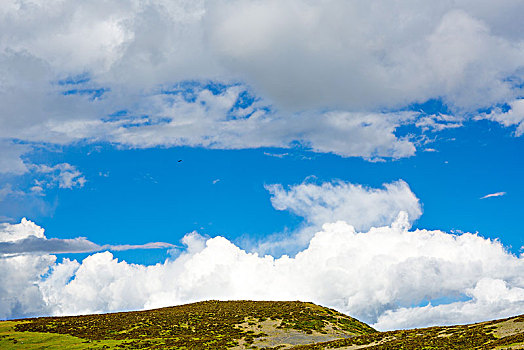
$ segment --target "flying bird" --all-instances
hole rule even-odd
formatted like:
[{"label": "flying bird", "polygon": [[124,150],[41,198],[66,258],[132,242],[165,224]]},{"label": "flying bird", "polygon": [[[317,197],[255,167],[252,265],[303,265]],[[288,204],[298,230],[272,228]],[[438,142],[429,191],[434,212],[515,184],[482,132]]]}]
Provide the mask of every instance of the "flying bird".
[{"label": "flying bird", "polygon": [[179,161],[178,159],[178,162],[182,162],[181,158]]}]

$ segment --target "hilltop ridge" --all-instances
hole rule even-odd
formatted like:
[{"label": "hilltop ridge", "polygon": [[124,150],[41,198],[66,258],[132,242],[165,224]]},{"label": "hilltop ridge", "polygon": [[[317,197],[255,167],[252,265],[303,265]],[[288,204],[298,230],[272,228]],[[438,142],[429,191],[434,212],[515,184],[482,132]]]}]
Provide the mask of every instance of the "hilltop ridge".
[{"label": "hilltop ridge", "polygon": [[379,332],[362,322],[329,308],[306,302],[294,301],[220,301],[212,300],[183,305],[149,310],[78,316],[33,318],[0,322],[0,348],[8,350],[15,349],[210,349],[288,349],[292,350],[353,349],[379,350],[392,349],[524,349],[524,315],[498,320],[466,325]]},{"label": "hilltop ridge", "polygon": [[11,321],[14,332],[21,334],[52,334],[56,337],[67,336],[71,339],[81,339],[81,344],[86,344],[84,348],[95,349],[110,347],[145,349],[214,349],[243,348],[286,349],[295,345],[322,342],[376,332],[373,328],[355,319],[331,309],[305,302],[293,301],[213,301],[213,300],[152,310],[66,317],[46,317]]}]

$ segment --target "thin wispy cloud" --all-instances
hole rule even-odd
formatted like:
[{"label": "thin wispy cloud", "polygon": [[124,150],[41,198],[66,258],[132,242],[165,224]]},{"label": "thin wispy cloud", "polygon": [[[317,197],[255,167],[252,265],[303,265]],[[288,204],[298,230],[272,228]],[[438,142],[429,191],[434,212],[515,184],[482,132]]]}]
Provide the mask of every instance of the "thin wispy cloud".
[{"label": "thin wispy cloud", "polygon": [[175,248],[179,246],[164,242],[151,242],[143,244],[135,245],[126,244],[122,245],[109,245],[111,244],[100,245],[88,240],[84,237],[78,237],[70,239],[47,238],[44,233],[44,230],[30,221],[23,219],[20,224],[12,225],[4,224],[0,226],[0,257],[33,254],[49,254],[72,253],[92,253],[109,250],[112,251],[117,251],[141,249],[166,249]]},{"label": "thin wispy cloud", "polygon": [[79,237],[74,239],[62,239],[52,238],[48,239],[32,236],[13,242],[0,242],[0,256],[5,255],[42,254],[84,253],[92,253],[109,250],[110,251],[119,251],[143,249],[166,249],[175,248],[179,246],[164,242],[153,242],[137,245],[123,244],[125,245],[99,245],[90,241],[83,237]]},{"label": "thin wispy cloud", "polygon": [[506,192],[498,192],[494,193],[488,194],[480,198],[480,199],[484,199],[494,197],[500,197],[506,195]]}]

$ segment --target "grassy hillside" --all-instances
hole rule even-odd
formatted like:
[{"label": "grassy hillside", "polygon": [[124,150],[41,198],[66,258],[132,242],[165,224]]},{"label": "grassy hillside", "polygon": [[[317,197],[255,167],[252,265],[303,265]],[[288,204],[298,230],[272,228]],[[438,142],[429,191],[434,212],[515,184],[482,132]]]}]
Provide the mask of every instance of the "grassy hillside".
[{"label": "grassy hillside", "polygon": [[0,322],[0,349],[282,349],[305,350],[328,349],[513,349],[524,349],[524,315],[507,319],[462,326],[440,327],[384,332],[378,332],[365,324],[333,310],[310,303],[298,302],[208,301],[179,306],[143,311],[69,317],[50,317]]},{"label": "grassy hillside", "polygon": [[339,349],[358,349],[375,350],[398,349],[410,350],[431,349],[524,349],[524,315],[520,316],[475,324],[444,327],[435,327],[407,330],[384,332],[379,332],[343,339],[309,345],[297,346],[291,349],[298,350]]},{"label": "grassy hillside", "polygon": [[107,348],[144,349],[226,349],[230,348],[285,349],[295,345],[321,342],[376,332],[371,327],[341,313],[309,303],[298,302],[208,301],[179,306],[143,311],[69,317],[52,317],[0,322],[0,349],[36,349],[40,348],[53,349],[100,349]]}]

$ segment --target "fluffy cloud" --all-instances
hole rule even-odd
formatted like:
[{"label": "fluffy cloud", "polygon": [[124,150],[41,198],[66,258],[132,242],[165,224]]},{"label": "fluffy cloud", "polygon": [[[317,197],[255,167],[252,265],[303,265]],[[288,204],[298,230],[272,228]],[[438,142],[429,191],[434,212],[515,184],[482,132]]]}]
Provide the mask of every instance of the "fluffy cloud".
[{"label": "fluffy cloud", "polygon": [[[383,329],[472,322],[524,313],[524,258],[513,255],[499,242],[468,233],[457,235],[435,230],[411,230],[407,211],[402,211],[392,220],[391,215],[397,208],[404,207],[416,216],[420,214],[420,204],[403,181],[385,185],[383,189],[369,189],[345,183],[314,185],[302,184],[287,190],[273,186],[275,204],[306,216],[312,222],[339,220],[324,225],[313,235],[306,246],[294,256],[284,255],[277,257],[246,251],[223,237],[205,238],[194,232],[181,239],[185,247],[163,263],[147,266],[118,261],[110,252],[96,253],[79,262],[66,259],[56,264],[54,255],[36,254],[0,257],[2,268],[0,289],[1,317],[6,318],[48,314],[63,315],[151,308],[209,299],[299,300],[310,301],[335,308]],[[43,240],[45,236],[43,229],[26,220],[16,225],[4,224],[1,229],[3,242],[18,243],[30,236]],[[357,213],[362,212],[355,200],[368,210],[375,203],[385,202],[382,209],[387,214],[361,219]],[[340,219],[355,220],[360,227],[376,226],[360,230]]]},{"label": "fluffy cloud", "polygon": [[[317,152],[330,152],[345,156],[400,158],[413,155],[416,147],[409,140],[395,136],[397,127],[422,117],[418,126],[438,130],[445,127],[456,127],[469,112],[513,101],[522,94],[524,51],[521,20],[515,15],[523,11],[521,2],[508,0],[499,2],[465,0],[453,2],[425,3],[376,1],[363,3],[333,0],[316,4],[306,1],[165,1],[132,0],[120,1],[12,1],[5,2],[0,10],[0,103],[4,107],[0,115],[0,148],[7,149],[8,140],[66,144],[79,140],[114,142],[134,147],[174,146],[181,145],[221,148],[286,147],[297,142]],[[454,113],[445,118],[398,112],[429,99],[441,99]],[[172,87],[188,81],[204,86],[210,81],[231,87],[219,93],[202,87],[190,101],[171,94]],[[0,171],[25,172],[24,164],[20,160],[21,150],[18,146],[0,166]],[[240,100],[239,86],[250,91],[263,106],[249,104],[230,114],[230,107]],[[513,113],[497,116],[504,125],[520,124],[517,104]]]},{"label": "fluffy cloud", "polygon": [[[26,317],[53,313],[53,306],[45,300],[45,296],[42,292],[42,276],[48,275],[50,267],[55,266],[56,258],[52,253],[91,252],[106,250],[152,249],[161,248],[174,248],[174,245],[160,242],[155,242],[142,245],[108,245],[100,246],[84,238],[66,239],[46,238],[43,228],[24,218],[17,224],[0,223],[0,318]],[[57,279],[58,273],[53,273],[49,280]],[[63,264],[79,264],[65,259]]]},{"label": "fluffy cloud", "polygon": [[[325,225],[311,240],[309,246],[294,257],[283,256],[279,258],[246,252],[222,237],[205,239],[194,233],[183,238],[187,248],[176,259],[152,266],[133,265],[116,259],[108,252],[95,254],[80,262],[65,260],[61,263],[53,265],[48,277],[38,282],[41,299],[53,314],[71,314],[157,307],[208,299],[307,300],[333,307],[368,322],[381,329],[467,322],[507,316],[524,312],[524,279],[521,273],[524,264],[523,260],[507,252],[500,243],[471,234],[454,235],[438,231],[408,230],[407,215],[403,212],[392,225],[371,229],[367,232],[357,232],[353,226],[341,221]],[[428,302],[446,299],[451,301],[434,306]]]},{"label": "fluffy cloud", "polygon": [[246,240],[246,245],[256,247],[253,249],[260,253],[280,254],[284,253],[297,252],[307,246],[313,236],[321,229],[323,224],[331,222],[342,221],[349,222],[358,230],[368,230],[372,227],[378,227],[392,224],[401,210],[407,213],[411,223],[422,215],[422,209],[418,199],[405,181],[400,180],[395,182],[383,185],[383,188],[370,188],[342,181],[328,182],[320,184],[306,182],[286,188],[278,184],[267,185],[266,189],[272,194],[271,200],[273,207],[278,210],[287,210],[294,214],[304,218],[304,223],[300,228],[291,234],[275,234],[255,243]]},{"label": "fluffy cloud", "polygon": [[[516,22],[502,23],[498,17],[502,9],[483,2],[474,4],[469,1],[445,2],[433,4],[404,1],[393,4],[386,1],[360,2],[334,1],[314,4],[306,1],[277,2],[234,1],[218,3],[208,15],[211,25],[210,42],[225,64],[246,76],[253,85],[260,86],[265,93],[283,104],[299,108],[337,105],[353,109],[358,108],[397,107],[413,101],[423,101],[440,95],[447,103],[460,108],[473,108],[487,103],[491,104],[514,95],[513,87],[498,76],[521,75],[523,51],[521,45],[523,37],[509,33]],[[522,10],[522,5],[514,1],[505,1],[504,14],[508,10]]]},{"label": "fluffy cloud", "polygon": [[[144,103],[129,111],[100,120],[91,118],[79,118],[72,120],[50,120],[36,126],[9,131],[10,137],[28,140],[35,143],[52,142],[66,143],[85,139],[93,141],[107,141],[129,147],[142,148],[161,146],[187,146],[226,149],[235,149],[265,147],[289,148],[298,144],[315,152],[334,153],[345,157],[354,156],[369,158],[400,158],[415,154],[415,146],[409,139],[395,136],[395,131],[401,125],[411,122],[417,114],[409,112],[369,113],[354,113],[339,111],[313,113],[305,112],[297,114],[277,113],[252,95],[247,87],[237,84],[213,86],[197,84],[186,85],[154,92],[142,98]],[[82,97],[70,96],[74,101]]]},{"label": "fluffy cloud", "polygon": [[281,185],[271,185],[265,186],[272,195],[271,200],[274,207],[279,210],[288,210],[304,218],[311,224],[321,225],[327,222],[335,222],[341,220],[351,223],[358,230],[367,230],[374,226],[382,226],[391,224],[395,219],[400,211],[407,211],[410,220],[416,220],[422,213],[419,201],[406,182],[401,180],[389,184],[385,184],[383,189],[368,188],[363,186],[341,181],[320,184],[306,183],[289,187],[286,191]]}]

